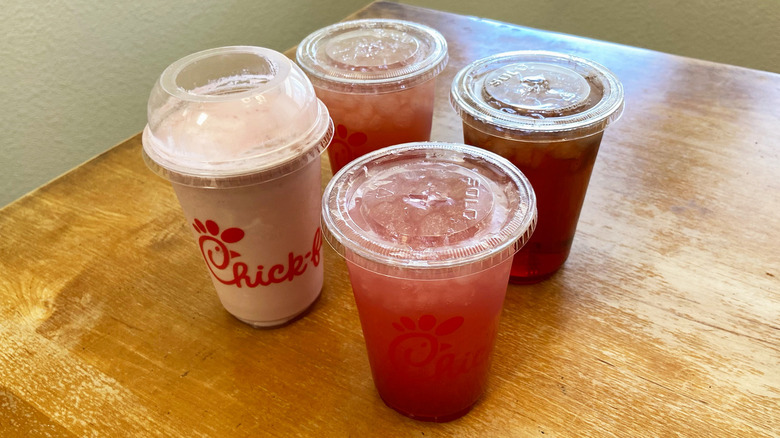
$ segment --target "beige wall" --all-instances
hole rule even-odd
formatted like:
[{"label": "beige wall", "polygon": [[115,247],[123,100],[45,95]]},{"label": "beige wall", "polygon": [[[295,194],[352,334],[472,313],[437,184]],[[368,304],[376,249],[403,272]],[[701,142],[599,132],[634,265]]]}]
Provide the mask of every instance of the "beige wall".
[{"label": "beige wall", "polygon": [[[172,61],[194,51],[223,45],[252,44],[283,50],[295,44],[309,32],[340,19],[366,4],[368,0],[187,0],[112,2],[81,0],[58,2],[10,0],[0,16],[2,66],[0,70],[2,101],[0,128],[3,135],[0,163],[0,207],[143,129],[146,118],[145,100],[156,77]],[[609,1],[413,0],[406,3],[477,16],[716,61],[776,72],[780,71],[780,33],[776,28],[780,18],[780,0],[701,0]]]},{"label": "beige wall", "polygon": [[5,0],[0,15],[2,66],[0,70],[2,153],[0,160],[0,207],[140,131],[146,123],[146,104],[152,85],[164,68],[176,59],[198,50],[225,45],[259,45],[282,51],[294,45],[313,30],[339,20],[366,4],[369,0],[340,0],[332,2],[320,0],[145,0],[119,1],[73,0],[65,1]]},{"label": "beige wall", "polygon": [[400,2],[463,14],[479,16],[541,29],[582,36],[696,58],[780,73],[780,0],[541,0],[404,0]]}]

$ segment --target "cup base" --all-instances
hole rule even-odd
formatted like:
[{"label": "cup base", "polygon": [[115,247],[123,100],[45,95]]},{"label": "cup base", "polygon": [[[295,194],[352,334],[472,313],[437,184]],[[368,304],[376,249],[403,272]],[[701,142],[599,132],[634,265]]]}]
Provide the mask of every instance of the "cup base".
[{"label": "cup base", "polygon": [[279,328],[279,327],[293,323],[307,314],[314,306],[321,296],[321,290],[311,302],[301,311],[284,318],[268,321],[258,321],[241,318],[231,314],[231,316],[244,323],[249,325],[254,328],[261,329]]},{"label": "cup base", "polygon": [[554,271],[540,275],[534,276],[510,276],[509,283],[519,285],[529,285],[538,283],[548,279],[554,275],[559,269],[554,270]]},{"label": "cup base", "polygon": [[434,416],[418,415],[410,413],[389,404],[386,400],[382,399],[386,406],[407,417],[417,421],[441,423],[449,422],[455,420],[464,416],[471,411],[476,402],[471,404],[465,408],[456,412],[442,415]]}]

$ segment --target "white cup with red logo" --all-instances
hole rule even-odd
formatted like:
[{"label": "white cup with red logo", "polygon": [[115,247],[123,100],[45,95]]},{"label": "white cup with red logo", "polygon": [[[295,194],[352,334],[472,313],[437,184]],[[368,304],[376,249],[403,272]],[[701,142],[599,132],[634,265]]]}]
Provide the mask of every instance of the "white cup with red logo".
[{"label": "white cup with red logo", "polygon": [[237,46],[212,49],[190,55],[171,64],[162,74],[151,93],[148,108],[148,124],[143,133],[143,157],[151,169],[171,181],[223,306],[238,319],[256,327],[273,327],[289,322],[310,307],[320,294],[323,282],[322,241],[320,228],[321,170],[319,157],[333,137],[333,125],[325,105],[317,99],[312,85],[300,69],[281,53],[266,48]]}]

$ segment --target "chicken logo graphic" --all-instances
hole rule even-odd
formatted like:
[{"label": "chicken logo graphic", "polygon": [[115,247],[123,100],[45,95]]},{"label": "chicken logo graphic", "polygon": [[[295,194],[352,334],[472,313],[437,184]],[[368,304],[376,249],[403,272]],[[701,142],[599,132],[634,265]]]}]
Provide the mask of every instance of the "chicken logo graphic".
[{"label": "chicken logo graphic", "polygon": [[339,124],[336,128],[336,134],[333,138],[330,147],[330,153],[333,160],[332,164],[334,171],[342,167],[358,156],[362,155],[360,149],[367,143],[368,139],[365,133],[359,132],[349,133],[347,129],[344,125]]},{"label": "chicken logo graphic", "polygon": [[489,348],[486,344],[473,351],[464,344],[456,348],[451,342],[463,343],[463,333],[459,333],[460,341],[453,340],[451,335],[460,330],[466,320],[461,316],[455,316],[440,322],[434,315],[426,314],[419,317],[416,321],[408,317],[402,317],[392,324],[395,331],[399,332],[389,345],[389,353],[390,361],[397,372],[404,374],[408,379],[452,379],[479,369],[484,369],[488,363]]},{"label": "chicken logo graphic", "polygon": [[436,317],[429,315],[422,315],[416,323],[409,317],[400,317],[400,323],[393,323],[393,327],[400,333],[390,344],[390,359],[397,366],[423,367],[431,363],[436,359],[440,352],[444,352],[452,346],[445,342],[441,342],[440,338],[455,332],[464,323],[464,318],[459,316],[450,318],[438,324]]}]

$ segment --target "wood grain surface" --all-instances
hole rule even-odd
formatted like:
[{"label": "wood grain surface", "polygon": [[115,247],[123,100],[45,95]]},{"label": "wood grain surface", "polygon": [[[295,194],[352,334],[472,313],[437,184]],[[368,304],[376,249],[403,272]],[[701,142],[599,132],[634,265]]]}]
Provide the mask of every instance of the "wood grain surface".
[{"label": "wood grain surface", "polygon": [[[326,279],[322,296],[305,317],[277,330],[255,330],[223,311],[170,185],[147,170],[141,159],[140,135],[132,138],[0,211],[0,436],[162,436],[166,437],[293,436],[652,436],[753,437],[780,436],[780,145],[780,75],[696,60],[381,1],[355,13],[354,18],[387,17],[414,20],[438,29],[450,43],[450,61],[438,83],[433,139],[462,141],[460,122],[448,103],[449,84],[456,71],[476,58],[508,50],[543,49],[577,54],[604,64],[622,79],[626,92],[626,113],[604,136],[570,258],[558,274],[537,286],[509,286],[487,391],[469,415],[447,424],[420,423],[406,418],[385,407],[374,389],[344,262],[326,247]],[[331,174],[324,158],[324,185]]]}]

